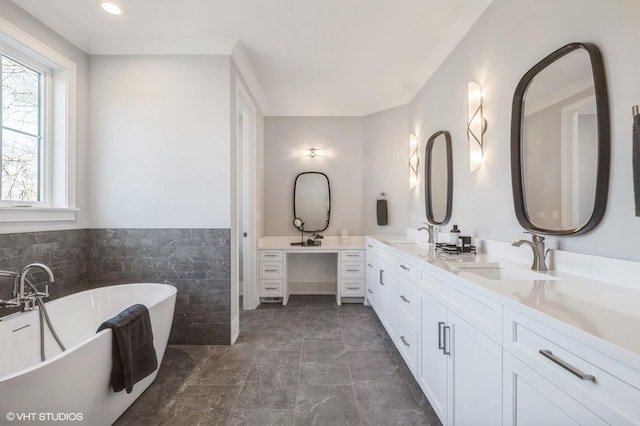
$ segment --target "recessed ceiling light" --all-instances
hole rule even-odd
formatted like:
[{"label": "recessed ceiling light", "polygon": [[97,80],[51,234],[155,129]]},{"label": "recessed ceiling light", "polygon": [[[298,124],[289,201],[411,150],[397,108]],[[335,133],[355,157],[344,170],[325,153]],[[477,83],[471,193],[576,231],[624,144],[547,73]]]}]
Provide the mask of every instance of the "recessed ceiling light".
[{"label": "recessed ceiling light", "polygon": [[116,2],[112,1],[100,1],[100,7],[106,12],[113,15],[120,15],[124,12],[124,8]]}]

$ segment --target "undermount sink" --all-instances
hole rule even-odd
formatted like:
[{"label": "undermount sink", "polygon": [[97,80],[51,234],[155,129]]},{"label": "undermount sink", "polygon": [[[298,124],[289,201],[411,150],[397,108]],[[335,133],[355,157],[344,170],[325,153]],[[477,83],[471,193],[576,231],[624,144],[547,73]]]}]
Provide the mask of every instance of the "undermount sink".
[{"label": "undermount sink", "polygon": [[418,243],[417,241],[411,240],[388,240],[387,242],[388,244],[403,245],[417,245]]},{"label": "undermount sink", "polygon": [[545,274],[529,270],[525,270],[497,263],[487,263],[485,264],[479,264],[455,265],[463,272],[473,274],[488,280],[505,281],[521,281],[544,280],[558,280],[559,278]]}]

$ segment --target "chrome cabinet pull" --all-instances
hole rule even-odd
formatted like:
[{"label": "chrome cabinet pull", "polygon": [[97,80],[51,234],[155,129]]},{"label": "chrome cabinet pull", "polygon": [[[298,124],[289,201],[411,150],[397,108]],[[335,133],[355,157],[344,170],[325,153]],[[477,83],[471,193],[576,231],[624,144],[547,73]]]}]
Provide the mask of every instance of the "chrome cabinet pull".
[{"label": "chrome cabinet pull", "polygon": [[359,269],[347,269],[347,272],[359,272]]},{"label": "chrome cabinet pull", "polygon": [[367,265],[372,268],[374,266],[372,264],[368,263]]},{"label": "chrome cabinet pull", "polygon": [[410,304],[410,300],[405,297],[404,295],[400,295],[400,298],[405,302],[409,304]]},{"label": "chrome cabinet pull", "polygon": [[383,281],[383,274],[384,270],[381,269],[379,275],[379,283],[384,286],[385,285]]},{"label": "chrome cabinet pull", "polygon": [[447,337],[447,330],[451,331],[450,330],[450,326],[444,326],[443,329],[443,353],[446,355],[451,355],[450,350],[451,349],[447,349],[446,341]]},{"label": "chrome cabinet pull", "polygon": [[438,322],[438,349],[443,350],[444,350],[444,346],[442,338],[443,337],[442,334],[443,326],[446,324],[443,322]]},{"label": "chrome cabinet pull", "polygon": [[355,290],[359,289],[359,287],[347,287],[348,290]]},{"label": "chrome cabinet pull", "polygon": [[266,287],[267,290],[277,290],[277,287]]},{"label": "chrome cabinet pull", "polygon": [[276,257],[279,255],[273,254],[266,254],[263,256],[268,257]]},{"label": "chrome cabinet pull", "polygon": [[400,267],[405,270],[409,271],[410,269],[410,268],[402,264],[400,264]]},{"label": "chrome cabinet pull", "polygon": [[370,248],[373,248],[373,246],[369,244],[366,245]]},{"label": "chrome cabinet pull", "polygon": [[582,380],[591,381],[595,381],[595,377],[592,375],[583,373],[582,371],[574,367],[562,360],[556,356],[549,350],[539,350],[539,353],[553,362],[557,364]]},{"label": "chrome cabinet pull", "polygon": [[368,289],[368,292],[371,294],[373,294],[373,291],[370,289]]},{"label": "chrome cabinet pull", "polygon": [[404,336],[400,336],[400,338],[405,346],[410,347],[410,345]]},{"label": "chrome cabinet pull", "polygon": [[264,271],[269,272],[277,272],[277,269],[267,269]]},{"label": "chrome cabinet pull", "polygon": [[347,257],[358,257],[361,255],[357,254],[347,254]]}]

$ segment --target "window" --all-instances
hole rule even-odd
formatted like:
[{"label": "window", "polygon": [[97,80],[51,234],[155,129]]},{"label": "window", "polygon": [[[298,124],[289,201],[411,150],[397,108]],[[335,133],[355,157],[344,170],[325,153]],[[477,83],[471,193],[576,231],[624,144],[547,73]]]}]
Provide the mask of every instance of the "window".
[{"label": "window", "polygon": [[0,98],[1,102],[0,125],[0,222],[23,222],[72,221],[76,219],[76,64],[67,58],[8,22],[0,18]]},{"label": "window", "polygon": [[0,88],[2,107],[0,134],[1,135],[0,158],[1,171],[0,176],[1,193],[0,198],[1,202],[9,202],[15,205],[34,205],[38,203],[47,203],[45,187],[48,180],[45,175],[45,159],[48,155],[44,131],[45,113],[43,109],[44,79],[42,73],[2,53],[0,64],[2,83]]}]

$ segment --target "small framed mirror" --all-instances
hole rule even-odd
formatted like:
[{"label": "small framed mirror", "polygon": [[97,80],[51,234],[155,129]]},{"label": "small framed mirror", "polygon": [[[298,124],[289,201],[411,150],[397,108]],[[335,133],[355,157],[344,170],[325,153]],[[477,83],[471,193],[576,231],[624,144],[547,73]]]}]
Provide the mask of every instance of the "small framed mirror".
[{"label": "small framed mirror", "polygon": [[513,98],[511,131],[511,169],[515,212],[520,225],[532,232],[553,235],[581,234],[594,228],[604,215],[607,200],[610,162],[610,131],[608,97],[601,53],[595,45],[587,43],[571,43],[553,52],[528,71],[519,82]]},{"label": "small framed mirror", "polygon": [[425,153],[425,166],[424,170],[425,182],[425,206],[427,219],[431,224],[438,225],[446,224],[450,220],[452,208],[453,174],[452,153],[450,133],[446,131],[438,131],[431,136],[426,144]]},{"label": "small framed mirror", "polygon": [[303,172],[296,177],[294,187],[294,218],[301,220],[293,224],[300,230],[306,232],[320,232],[326,230],[329,225],[331,205],[330,194],[330,186],[328,177],[324,173],[318,172]]}]

